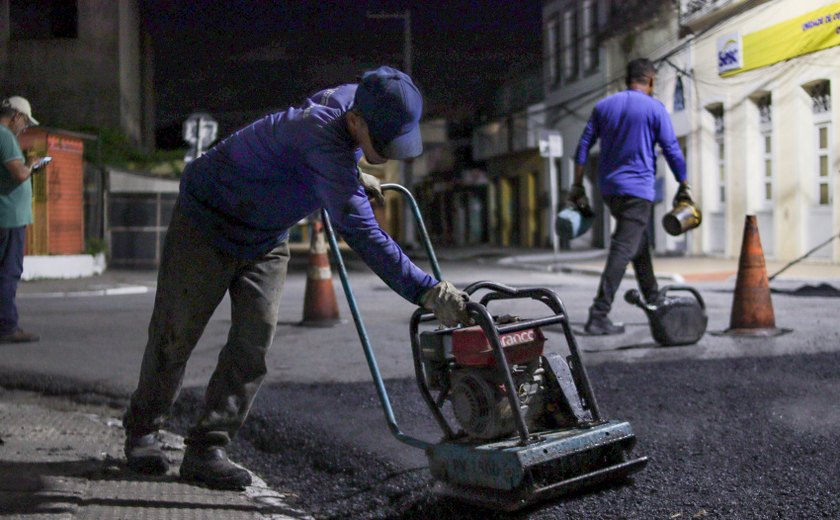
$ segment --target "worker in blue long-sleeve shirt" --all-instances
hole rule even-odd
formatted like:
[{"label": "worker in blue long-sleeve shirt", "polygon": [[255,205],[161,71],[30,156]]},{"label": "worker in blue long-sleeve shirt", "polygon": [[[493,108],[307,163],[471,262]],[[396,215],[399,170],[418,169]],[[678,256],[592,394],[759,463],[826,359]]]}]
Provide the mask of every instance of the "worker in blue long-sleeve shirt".
[{"label": "worker in blue long-sleeve shirt", "polygon": [[652,63],[646,59],[635,59],[628,64],[626,79],[627,89],[612,95],[597,103],[581,137],[575,155],[576,166],[573,184],[569,194],[570,200],[584,212],[591,211],[583,184],[584,167],[591,147],[600,139],[599,170],[598,180],[601,194],[616,222],[606,265],[585,326],[585,332],[595,335],[619,334],[624,332],[623,325],[612,322],[608,317],[614,297],[628,265],[632,261],[638,283],[646,302],[653,303],[659,298],[658,286],[654,275],[650,251],[650,238],[647,231],[654,199],[656,144],[660,146],[671,170],[680,185],[673,204],[691,200],[690,188],[686,181],[686,164],[673,130],[669,116],[663,104],[652,97],[656,72]]},{"label": "worker in blue long-sleeve shirt", "polygon": [[185,439],[187,446],[180,470],[181,477],[221,489],[241,489],[251,483],[250,473],[227,460],[225,448],[243,423],[266,371],[265,356],[275,334],[281,293],[289,259],[288,228],[318,209],[326,207],[339,234],[392,289],[409,301],[433,311],[445,325],[469,322],[465,304],[467,297],[448,282],[437,280],[414,265],[377,223],[367,196],[382,196],[376,178],[360,172],[357,165],[362,155],[372,164],[418,156],[423,151],[419,125],[423,97],[409,77],[396,69],[382,67],[362,74],[358,84],[347,84],[313,94],[302,106],[266,116],[230,136],[186,167],[163,249],[154,308],[138,384],[124,417],[126,433],[125,450],[128,466],[142,473],[165,474],[170,463],[157,434],[179,391],[187,361],[211,316],[226,293],[230,293],[232,316],[231,330],[207,389],[204,411]]}]

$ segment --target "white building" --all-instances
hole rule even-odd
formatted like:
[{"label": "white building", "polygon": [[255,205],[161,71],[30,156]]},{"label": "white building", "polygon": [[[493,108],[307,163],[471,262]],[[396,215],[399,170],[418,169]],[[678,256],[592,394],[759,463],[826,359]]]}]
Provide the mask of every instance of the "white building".
[{"label": "white building", "polygon": [[[637,0],[554,0],[544,4],[546,125],[563,133],[566,151],[559,167],[562,174],[561,191],[569,187],[575,145],[595,101],[624,88],[624,68],[629,60],[643,56],[653,60],[658,70],[655,95],[668,109],[688,165],[688,178],[705,217],[701,227],[679,238],[664,234],[659,223],[669,206],[677,185],[663,158],[658,163],[654,230],[656,251],[736,257],[740,251],[746,214],[757,215],[765,257],[783,261],[796,259],[840,233],[840,180],[840,160],[835,127],[840,108],[832,99],[840,80],[840,2],[823,0],[680,0],[679,5]],[[816,261],[840,262],[840,239],[812,253]],[[610,221],[605,217],[601,231],[595,230],[591,245],[600,247],[598,235],[609,233]],[[587,166],[588,178],[594,178],[598,152],[594,148]],[[587,185],[594,204],[600,204],[592,184]]]},{"label": "white building", "polygon": [[[695,32],[688,61],[692,73],[687,86],[692,117],[688,146],[688,168],[693,174],[696,192],[704,212],[703,232],[694,237],[693,249],[704,253],[737,256],[740,250],[745,215],[756,214],[765,256],[781,260],[794,260],[840,232],[840,208],[836,202],[840,196],[838,144],[834,125],[840,118],[840,106],[832,101],[840,81],[840,2],[817,0],[779,0],[768,2],[702,2],[682,0],[681,23]],[[812,258],[840,263],[840,240],[813,253]]]},{"label": "white building", "polygon": [[[556,160],[556,167],[559,177],[559,197],[564,197],[572,183],[574,168],[574,155],[577,143],[594,106],[608,91],[615,81],[607,75],[603,49],[599,38],[610,28],[610,23],[621,17],[621,2],[614,0],[552,0],[544,3],[543,9],[544,45],[543,79],[546,112],[545,123],[550,130],[558,131],[563,139],[563,157]],[[602,248],[608,243],[609,221],[608,212],[601,212],[602,217],[593,226],[592,230],[575,241]],[[596,145],[587,164],[585,184],[594,204],[600,207],[601,199],[594,182],[597,170],[597,159],[598,149]],[[543,188],[547,191],[551,188],[546,183]],[[549,215],[549,221],[553,222],[554,215]]]}]

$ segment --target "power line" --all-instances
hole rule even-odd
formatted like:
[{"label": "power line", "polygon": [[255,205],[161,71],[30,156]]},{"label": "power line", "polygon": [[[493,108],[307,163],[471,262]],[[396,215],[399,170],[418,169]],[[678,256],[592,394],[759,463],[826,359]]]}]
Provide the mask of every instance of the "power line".
[{"label": "power line", "polygon": [[[725,18],[710,25],[699,32],[687,37],[676,36],[667,40],[658,46],[649,54],[655,56],[662,50],[674,45],[680,40],[685,40],[665,54],[654,59],[654,65],[665,63],[679,71],[688,77],[696,80],[693,73],[674,66],[668,59],[682,51],[689,45],[710,31],[731,20],[731,18]],[[586,121],[574,110],[588,103],[591,99],[602,96],[602,91],[598,89],[585,92],[565,100],[562,102],[543,109],[547,114],[551,109],[558,109],[565,110],[568,114]],[[774,5],[769,3],[738,14],[748,13],[752,16],[758,14]],[[624,81],[624,75],[617,75],[604,84],[605,91],[617,83]],[[580,103],[573,106],[566,106],[580,100]],[[555,118],[554,123],[560,120],[563,116]],[[578,43],[583,38],[577,38]],[[552,59],[551,55],[546,59]]]}]

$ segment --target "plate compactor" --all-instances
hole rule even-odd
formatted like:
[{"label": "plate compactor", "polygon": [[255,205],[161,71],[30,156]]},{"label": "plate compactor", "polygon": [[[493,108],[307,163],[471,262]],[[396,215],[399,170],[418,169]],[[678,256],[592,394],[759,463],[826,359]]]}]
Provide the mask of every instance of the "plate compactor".
[{"label": "plate compactor", "polygon": [[[390,430],[399,441],[425,451],[437,493],[491,509],[513,511],[543,500],[573,492],[588,486],[620,480],[644,468],[648,457],[630,458],[636,439],[629,422],[602,419],[563,304],[555,293],[545,288],[515,288],[492,282],[477,282],[464,289],[471,299],[466,306],[476,325],[452,328],[440,327],[431,312],[419,308],[410,319],[410,335],[416,378],[421,395],[444,434],[439,442],[426,441],[404,434],[398,426],[360,314],[354,298],[327,212],[321,214],[340,277]],[[489,304],[519,299],[533,300],[546,306],[548,315],[526,319],[507,315],[491,316]],[[396,184],[385,184],[382,189],[399,191],[411,206],[436,278],[443,279],[416,203],[408,190]],[[564,354],[546,352],[546,338],[542,328],[559,324],[565,339]]]}]

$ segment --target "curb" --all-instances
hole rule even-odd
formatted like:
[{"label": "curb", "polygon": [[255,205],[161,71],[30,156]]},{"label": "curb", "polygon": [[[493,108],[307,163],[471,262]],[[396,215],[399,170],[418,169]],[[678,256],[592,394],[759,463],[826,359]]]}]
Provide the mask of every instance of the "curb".
[{"label": "curb", "polygon": [[23,292],[18,292],[17,299],[34,298],[55,298],[78,297],[107,296],[111,296],[143,294],[147,293],[155,289],[146,286],[139,286],[110,287],[101,289],[89,290],[79,290],[47,292],[35,292],[31,293]]},{"label": "curb", "polygon": [[[562,264],[550,264],[531,262],[520,260],[516,257],[511,257],[496,261],[495,264],[501,267],[524,270],[552,273],[577,274],[596,277],[601,277],[603,270],[596,268],[583,266]],[[677,273],[669,273],[658,273],[654,276],[659,280],[680,284],[685,283],[685,278],[681,275]],[[633,279],[634,275],[629,272],[625,272],[624,279]]]}]

